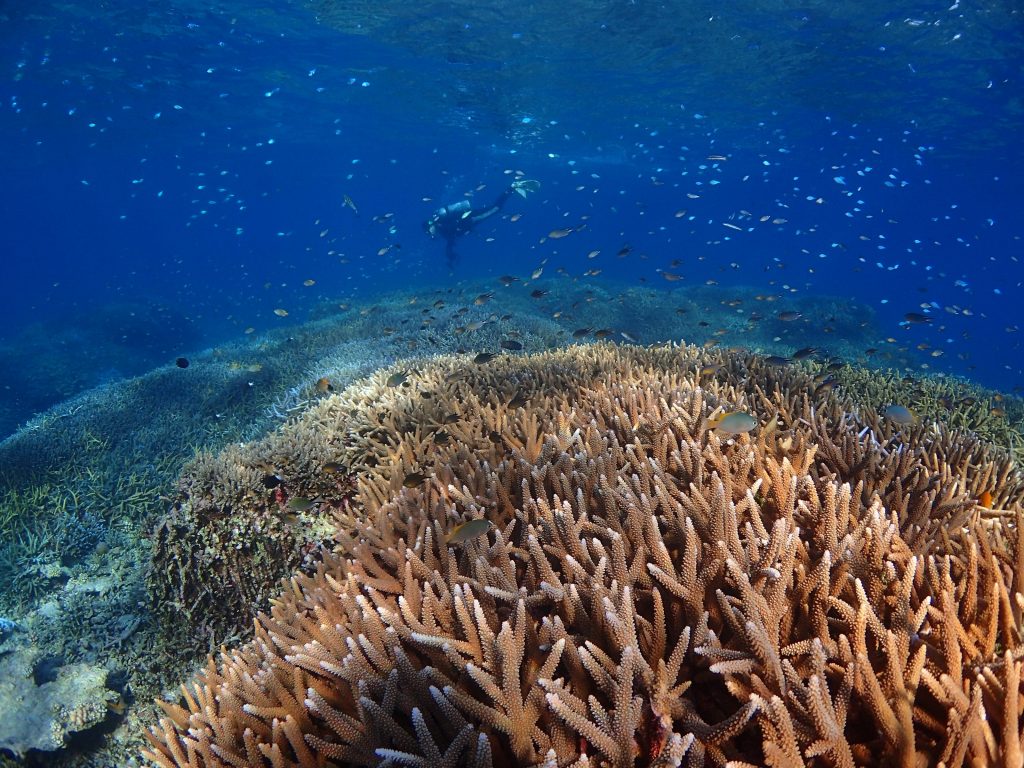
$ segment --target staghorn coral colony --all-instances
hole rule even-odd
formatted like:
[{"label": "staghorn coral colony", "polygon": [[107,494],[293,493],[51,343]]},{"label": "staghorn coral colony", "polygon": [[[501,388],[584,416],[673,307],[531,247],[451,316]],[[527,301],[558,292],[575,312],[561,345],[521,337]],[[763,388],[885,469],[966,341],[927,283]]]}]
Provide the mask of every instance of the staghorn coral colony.
[{"label": "staghorn coral colony", "polygon": [[[895,425],[815,387],[810,374],[742,353],[709,353],[687,347],[623,348],[600,344],[475,364],[463,358],[442,358],[372,376],[320,401],[285,427],[206,472],[204,483],[287,454],[284,489],[235,495],[268,518],[288,519],[295,507],[334,527],[317,567],[291,577],[249,643],[213,658],[149,733],[148,758],[160,766],[495,765],[735,765],[1020,765],[1024,552],[1021,499],[1024,481],[1006,454],[968,433],[951,433],[938,424]],[[712,428],[711,416],[720,411],[744,410],[758,421],[752,432],[733,435]],[[460,523],[487,519],[468,536]]]}]

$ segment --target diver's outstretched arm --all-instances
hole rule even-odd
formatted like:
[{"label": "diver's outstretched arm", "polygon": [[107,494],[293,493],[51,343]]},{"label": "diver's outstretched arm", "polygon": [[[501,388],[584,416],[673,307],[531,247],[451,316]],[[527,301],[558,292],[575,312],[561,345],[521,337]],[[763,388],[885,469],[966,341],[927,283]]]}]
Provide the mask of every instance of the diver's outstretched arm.
[{"label": "diver's outstretched arm", "polygon": [[511,186],[501,192],[492,204],[487,208],[471,212],[467,218],[474,224],[495,214],[501,210],[505,204],[515,193],[515,188]]}]

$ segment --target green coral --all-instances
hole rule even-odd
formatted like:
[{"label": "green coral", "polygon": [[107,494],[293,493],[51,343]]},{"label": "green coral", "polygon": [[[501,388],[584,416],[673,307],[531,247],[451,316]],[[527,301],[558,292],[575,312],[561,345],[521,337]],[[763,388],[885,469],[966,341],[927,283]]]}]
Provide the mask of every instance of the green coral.
[{"label": "green coral", "polygon": [[991,442],[1006,448],[1016,457],[1024,447],[1024,399],[1007,395],[955,377],[930,373],[911,375],[892,369],[880,370],[844,365],[831,372],[839,385],[857,405],[867,406],[878,412],[893,404],[908,406],[919,418],[942,423],[951,429],[971,432]]},{"label": "green coral", "polygon": [[10,606],[23,607],[39,600],[61,581],[64,571],[56,552],[54,526],[47,524],[30,526],[22,522],[10,536],[5,538],[0,549],[0,576],[8,587],[4,595]]},{"label": "green coral", "polygon": [[0,498],[0,538],[7,539],[12,537],[25,519],[33,516],[46,506],[52,490],[49,484],[28,485],[23,488],[8,488]]}]

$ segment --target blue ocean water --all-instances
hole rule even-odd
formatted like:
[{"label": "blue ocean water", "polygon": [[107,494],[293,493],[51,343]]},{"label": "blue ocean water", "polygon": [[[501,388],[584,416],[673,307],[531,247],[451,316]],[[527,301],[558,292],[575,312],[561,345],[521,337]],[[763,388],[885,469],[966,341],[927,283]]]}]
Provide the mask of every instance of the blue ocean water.
[{"label": "blue ocean water", "polygon": [[[4,182],[0,212],[6,299],[0,305],[0,356],[3,360],[4,434],[54,401],[89,385],[141,372],[212,344],[300,322],[326,307],[399,289],[513,275],[524,278],[543,263],[547,275],[664,288],[668,308],[674,292],[711,282],[778,295],[777,308],[799,295],[841,295],[874,308],[880,345],[906,348],[923,365],[1012,392],[1024,385],[1019,326],[1022,296],[1022,68],[1024,13],[1016,3],[822,2],[452,2],[170,2],[11,0],[0,7],[0,134]],[[464,198],[486,205],[517,173],[542,182],[539,193],[518,198],[457,243],[459,261],[449,274],[441,242],[428,238],[421,224],[439,205]],[[803,316],[809,335],[828,320]]]}]

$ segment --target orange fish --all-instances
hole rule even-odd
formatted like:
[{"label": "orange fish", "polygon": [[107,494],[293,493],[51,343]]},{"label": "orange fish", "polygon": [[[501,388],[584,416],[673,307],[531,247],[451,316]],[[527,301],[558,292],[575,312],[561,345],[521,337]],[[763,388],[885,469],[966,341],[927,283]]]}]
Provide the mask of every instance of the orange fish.
[{"label": "orange fish", "polygon": [[978,501],[978,505],[982,507],[988,508],[992,507],[993,498],[991,494],[987,489],[980,494]]}]

